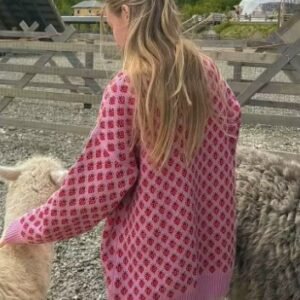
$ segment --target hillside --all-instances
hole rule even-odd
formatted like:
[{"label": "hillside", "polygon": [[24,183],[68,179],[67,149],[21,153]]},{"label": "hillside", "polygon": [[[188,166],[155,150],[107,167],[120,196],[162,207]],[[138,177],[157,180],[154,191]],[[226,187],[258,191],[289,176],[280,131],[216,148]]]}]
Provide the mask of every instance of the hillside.
[{"label": "hillside", "polygon": [[221,39],[239,39],[260,38],[264,38],[268,36],[273,32],[275,32],[278,28],[277,29],[277,24],[255,24],[229,23],[222,23],[224,24],[214,26],[214,29],[219,35]]}]

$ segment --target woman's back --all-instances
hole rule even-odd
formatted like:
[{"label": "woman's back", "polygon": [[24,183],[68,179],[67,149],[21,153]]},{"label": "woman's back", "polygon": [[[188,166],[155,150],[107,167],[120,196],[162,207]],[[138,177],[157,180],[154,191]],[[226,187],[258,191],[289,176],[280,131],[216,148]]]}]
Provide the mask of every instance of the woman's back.
[{"label": "woman's back", "polygon": [[[235,183],[234,169],[235,165],[235,150],[240,123],[240,107],[234,95],[220,76],[213,62],[208,58],[204,58],[203,63],[208,79],[210,96],[214,104],[215,117],[209,118],[204,135],[203,142],[190,163],[186,164],[183,147],[184,139],[176,138],[169,158],[164,166],[159,170],[151,164],[146,147],[135,148],[139,164],[139,178],[137,184],[127,198],[108,219],[104,233],[104,240],[102,245],[103,259],[107,271],[109,299],[113,299],[124,292],[124,299],[187,299],[191,300],[214,299],[225,295],[228,291],[234,263],[235,247],[235,205],[234,201]],[[122,74],[112,84],[123,87],[130,82],[126,75]],[[125,103],[124,109],[134,109],[135,102]],[[227,113],[227,123],[220,121],[218,116],[224,117]]]}]

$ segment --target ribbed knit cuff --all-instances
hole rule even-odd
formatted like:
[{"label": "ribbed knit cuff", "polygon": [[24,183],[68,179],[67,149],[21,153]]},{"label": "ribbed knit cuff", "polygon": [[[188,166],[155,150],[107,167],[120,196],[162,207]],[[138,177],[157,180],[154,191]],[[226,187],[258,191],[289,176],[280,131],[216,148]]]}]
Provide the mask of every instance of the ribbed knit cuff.
[{"label": "ribbed knit cuff", "polygon": [[19,244],[24,243],[24,241],[21,235],[21,226],[19,222],[20,221],[13,221],[8,227],[5,232],[4,238],[4,242],[8,244]]}]

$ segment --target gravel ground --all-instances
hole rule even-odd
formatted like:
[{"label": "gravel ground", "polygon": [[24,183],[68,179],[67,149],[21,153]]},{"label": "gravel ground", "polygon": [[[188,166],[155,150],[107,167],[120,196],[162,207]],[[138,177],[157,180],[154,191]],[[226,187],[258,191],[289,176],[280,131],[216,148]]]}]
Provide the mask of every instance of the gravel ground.
[{"label": "gravel ground", "polygon": [[[48,300],[91,299],[105,299],[102,270],[99,261],[99,246],[102,223],[95,230],[89,233],[65,242],[57,243],[56,248],[56,258],[54,263],[51,288],[49,292]],[[71,134],[60,134],[50,131],[22,129],[11,127],[0,127],[0,165],[14,165],[17,161],[22,160],[36,154],[52,155],[61,159],[68,168],[80,153],[85,141],[85,137]],[[38,101],[26,99],[15,99],[1,114],[1,116],[50,121],[64,124],[83,125],[93,127],[97,113],[97,107],[87,110],[80,104],[73,105],[53,102],[49,101],[41,103]],[[300,147],[300,128],[271,127],[258,125],[256,126],[242,126],[239,144],[272,151],[285,151],[299,153]],[[0,212],[3,212],[5,186],[0,183]],[[0,233],[3,225],[3,221],[0,215]],[[285,97],[286,102],[291,100]]]}]

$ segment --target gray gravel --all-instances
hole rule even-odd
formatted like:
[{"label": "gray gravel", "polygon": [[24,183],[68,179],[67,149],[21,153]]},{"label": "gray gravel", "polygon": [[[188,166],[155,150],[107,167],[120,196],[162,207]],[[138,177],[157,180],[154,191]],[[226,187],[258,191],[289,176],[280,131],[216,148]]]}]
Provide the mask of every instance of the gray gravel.
[{"label": "gray gravel", "polygon": [[[104,292],[103,275],[99,259],[99,249],[102,223],[95,230],[78,238],[75,238],[65,242],[57,243],[56,248],[56,257],[53,268],[51,288],[49,292],[48,300],[95,299],[105,299]],[[85,141],[85,137],[71,134],[60,134],[51,131],[18,129],[13,127],[0,127],[0,164],[7,165],[14,165],[17,161],[25,159],[35,154],[53,155],[65,162],[66,167],[69,167],[80,153]],[[48,101],[44,102],[26,99],[15,99],[1,114],[0,116],[15,117],[22,119],[41,120],[63,124],[82,125],[93,127],[97,114],[98,106],[89,110],[83,109],[83,105],[79,104],[72,105]],[[258,125],[256,126],[242,126],[239,144],[274,151],[285,151],[299,153],[300,147],[300,128],[271,127]],[[4,185],[0,183],[0,212],[3,212],[5,189]],[[0,232],[3,225],[3,220],[0,216]],[[287,102],[291,99],[286,97]]]}]

